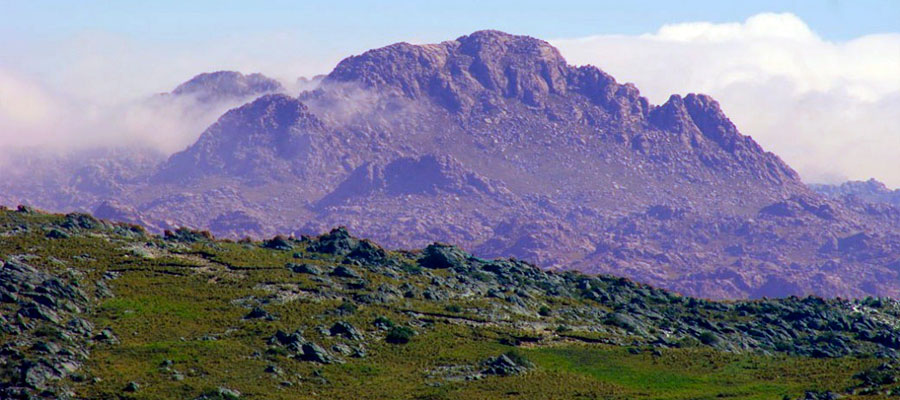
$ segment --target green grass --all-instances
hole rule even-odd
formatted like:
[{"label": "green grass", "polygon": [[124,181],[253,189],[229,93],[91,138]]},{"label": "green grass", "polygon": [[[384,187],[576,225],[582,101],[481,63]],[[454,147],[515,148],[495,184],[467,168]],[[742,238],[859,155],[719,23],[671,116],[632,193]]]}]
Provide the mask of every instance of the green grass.
[{"label": "green grass", "polygon": [[846,371],[862,369],[876,364],[875,360],[842,359],[836,360],[807,359],[798,357],[738,355],[723,353],[705,349],[666,349],[659,358],[646,351],[636,355],[630,354],[622,347],[574,346],[536,349],[527,353],[530,358],[545,369],[558,372],[585,375],[597,380],[615,385],[637,397],[652,399],[694,399],[713,398],[764,399],[780,398],[784,395],[798,396],[806,390],[834,390],[852,385],[852,381]]},{"label": "green grass", "polygon": [[[441,302],[402,298],[386,304],[356,304],[355,310],[336,311],[340,306],[360,292],[317,281],[310,276],[292,273],[283,267],[288,262],[303,262],[325,266],[338,264],[340,260],[307,254],[301,245],[292,251],[274,251],[243,243],[174,244],[152,237],[130,239],[106,233],[51,240],[41,230],[0,239],[0,255],[30,254],[35,267],[67,274],[66,267],[80,272],[84,290],[93,294],[94,285],[107,270],[121,271],[119,278],[108,281],[115,297],[102,299],[84,314],[99,329],[111,326],[121,342],[116,345],[95,343],[81,373],[89,379],[71,383],[78,397],[96,399],[126,398],[122,390],[129,381],[139,382],[141,390],[126,397],[147,399],[193,399],[205,391],[221,386],[237,390],[247,399],[600,399],[781,399],[785,394],[797,398],[808,389],[840,391],[855,384],[852,375],[883,361],[875,359],[813,359],[800,357],[724,353],[708,347],[664,349],[656,356],[647,348],[635,355],[625,347],[585,343],[611,337],[610,331],[568,331],[566,337],[515,348],[506,344],[511,337],[530,338],[550,336],[554,333],[492,324],[490,320],[471,311],[496,308],[498,300],[478,297]],[[343,357],[347,363],[323,365],[288,358],[284,352],[270,351],[265,341],[279,329],[290,332],[300,328],[304,337],[326,347],[348,341],[321,335],[317,327],[328,327],[340,320],[349,322],[367,335],[366,358]],[[524,375],[465,381],[437,380],[427,372],[441,366],[470,365],[514,349],[537,366]],[[243,319],[252,303],[271,295],[258,287],[263,284],[286,285],[305,294],[288,303],[266,302],[260,306],[278,318],[272,321]],[[411,326],[417,333],[405,344],[390,344],[372,322],[384,316],[400,327],[413,322],[408,310],[436,316],[422,326]],[[560,310],[591,306],[580,299],[549,297],[539,299],[552,313],[521,316],[521,321],[542,321],[553,327],[566,321]],[[373,289],[382,284],[428,286],[430,278],[417,272],[397,279],[356,267]],[[6,212],[0,222],[12,226],[25,223],[49,225],[61,217],[40,215],[28,217]],[[152,259],[140,259],[128,247],[147,243],[166,255]],[[263,371],[272,363],[284,371],[280,377]],[[174,361],[170,371],[159,368],[163,360]],[[172,379],[176,369],[184,380]],[[434,275],[445,276],[451,272],[438,270]],[[406,256],[396,252],[395,256],[407,263]],[[294,259],[293,252],[300,252],[304,259]]]}]

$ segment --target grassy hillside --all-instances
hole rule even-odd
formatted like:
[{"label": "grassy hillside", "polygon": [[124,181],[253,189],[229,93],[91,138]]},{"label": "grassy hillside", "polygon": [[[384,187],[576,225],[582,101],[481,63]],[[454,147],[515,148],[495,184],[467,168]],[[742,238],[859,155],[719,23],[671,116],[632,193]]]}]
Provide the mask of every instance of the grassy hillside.
[{"label": "grassy hillside", "polygon": [[48,215],[26,209],[0,210],[0,398],[178,399],[215,398],[270,399],[322,398],[327,399],[575,399],[579,398],[664,399],[773,399],[824,396],[828,390],[852,398],[885,398],[898,385],[891,365],[900,347],[900,304],[890,299],[868,299],[857,301],[798,298],[744,302],[714,302],[684,297],[614,277],[545,272],[517,260],[479,260],[451,246],[433,245],[419,252],[387,251],[338,229],[320,237],[247,242],[218,241],[202,233],[183,230],[162,237],[147,235],[138,227],[104,222],[85,215]]}]

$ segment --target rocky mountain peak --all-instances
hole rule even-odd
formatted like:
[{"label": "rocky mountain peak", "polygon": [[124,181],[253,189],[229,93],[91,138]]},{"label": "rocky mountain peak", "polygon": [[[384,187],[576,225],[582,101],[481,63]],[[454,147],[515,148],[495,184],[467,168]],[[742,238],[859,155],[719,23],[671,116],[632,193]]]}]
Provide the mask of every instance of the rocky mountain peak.
[{"label": "rocky mountain peak", "polygon": [[539,100],[534,96],[545,96],[549,93],[565,93],[567,84],[566,80],[569,73],[568,65],[557,49],[545,41],[525,36],[512,35],[496,31],[479,31],[470,35],[461,37],[456,40],[459,53],[471,57],[471,62],[468,66],[468,72],[488,90],[499,90],[508,97],[524,96],[525,101],[533,104]]},{"label": "rocky mountain peak", "polygon": [[573,82],[578,90],[587,94],[596,89],[609,91],[607,87],[613,85],[611,92],[592,96],[600,102],[608,103],[613,95],[637,95],[633,86],[620,91],[614,79],[594,68],[577,69],[568,65],[557,49],[545,41],[529,37],[487,30],[478,32],[438,44],[422,45],[399,43],[373,50],[343,60],[326,79],[326,83],[356,83],[367,89],[376,89],[381,92],[415,99],[429,98],[453,111],[466,111],[478,102],[495,97],[518,99],[530,106],[544,106],[550,94],[566,94]]},{"label": "rocky mountain peak", "polygon": [[245,74],[234,71],[219,71],[208,73],[202,73],[176,87],[172,92],[173,95],[187,95],[194,96],[199,102],[210,102],[244,98],[250,96],[280,92],[284,90],[283,86],[277,81],[259,73]]},{"label": "rocky mountain peak", "polygon": [[648,115],[648,119],[651,124],[662,130],[683,135],[690,136],[700,134],[699,129],[694,122],[687,108],[683,97],[677,94],[673,94],[665,103],[653,109]]},{"label": "rocky mountain peak", "polygon": [[266,180],[274,178],[272,173],[281,167],[286,179],[293,173],[292,168],[284,167],[303,161],[303,156],[309,149],[309,132],[318,132],[324,129],[322,122],[308,110],[307,106],[295,98],[281,94],[269,94],[227,112],[214,124],[207,129],[196,142],[185,150],[175,154],[162,167],[156,178],[163,181],[180,180],[199,175],[222,174],[251,177]]},{"label": "rocky mountain peak", "polygon": [[826,194],[839,195],[882,195],[892,193],[884,183],[873,178],[865,181],[849,181],[836,185],[812,185],[816,190]]},{"label": "rocky mountain peak", "polygon": [[721,109],[719,103],[710,96],[702,94],[692,94],[687,95],[684,99],[684,106],[694,123],[703,135],[712,140],[728,151],[733,152],[737,146],[743,142],[744,136],[740,134],[735,126],[728,118]]},{"label": "rocky mountain peak", "polygon": [[810,188],[815,191],[826,196],[848,202],[861,201],[865,203],[874,203],[866,206],[869,212],[875,212],[873,208],[877,204],[882,204],[888,206],[900,207],[900,189],[890,189],[883,183],[875,179],[871,179],[864,181],[848,181],[837,185],[823,184],[811,184]]},{"label": "rocky mountain peak", "polygon": [[[110,173],[103,168],[89,168],[50,190],[13,192],[13,199],[43,196],[52,205],[68,203],[91,209],[113,192],[126,208],[106,204],[98,213],[155,227],[190,226],[233,237],[284,232],[321,233],[341,224],[392,247],[410,248],[441,240],[475,251],[480,256],[515,256],[544,266],[616,273],[690,293],[713,297],[738,297],[795,287],[792,292],[849,295],[899,293],[895,266],[900,240],[893,223],[900,220],[900,208],[841,200],[827,201],[809,190],[789,166],[739,132],[714,99],[703,94],[674,95],[661,106],[650,105],[633,84],[621,84],[595,66],[570,67],[555,48],[541,40],[494,31],[481,31],[449,41],[426,45],[399,43],[343,60],[315,89],[302,92],[298,98],[268,94],[225,113],[189,148],[172,156],[153,177],[126,174],[113,189],[101,185]],[[840,252],[840,241],[861,230],[872,234],[861,252]],[[866,197],[900,204],[900,194]]]}]

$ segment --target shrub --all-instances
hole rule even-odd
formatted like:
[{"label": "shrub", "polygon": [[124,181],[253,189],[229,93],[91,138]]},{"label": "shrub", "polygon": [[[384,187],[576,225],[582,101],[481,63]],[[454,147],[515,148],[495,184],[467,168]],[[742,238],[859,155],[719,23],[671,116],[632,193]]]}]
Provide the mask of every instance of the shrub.
[{"label": "shrub", "polygon": [[341,304],[341,305],[337,307],[338,313],[342,315],[352,314],[356,312],[358,308],[356,305],[351,302],[345,301]]},{"label": "shrub", "polygon": [[379,316],[373,321],[373,325],[380,328],[393,328],[395,325],[393,321],[388,318],[384,316]]},{"label": "shrub", "polygon": [[719,337],[709,331],[705,331],[700,334],[698,338],[700,342],[706,345],[712,346],[716,345],[719,341]]},{"label": "shrub", "polygon": [[676,347],[681,348],[687,348],[696,347],[701,343],[696,339],[692,337],[688,336],[683,338],[682,338],[675,343]]},{"label": "shrub", "polygon": [[545,306],[541,306],[538,312],[539,315],[546,317],[551,315],[552,313],[552,311],[548,306],[544,305]]},{"label": "shrub", "polygon": [[386,337],[386,342],[394,344],[403,344],[408,343],[411,339],[416,333],[415,331],[408,327],[402,326],[394,326],[388,333]]},{"label": "shrub", "polygon": [[413,264],[407,263],[403,263],[398,267],[404,271],[410,274],[415,275],[421,274],[423,270],[420,266]]}]

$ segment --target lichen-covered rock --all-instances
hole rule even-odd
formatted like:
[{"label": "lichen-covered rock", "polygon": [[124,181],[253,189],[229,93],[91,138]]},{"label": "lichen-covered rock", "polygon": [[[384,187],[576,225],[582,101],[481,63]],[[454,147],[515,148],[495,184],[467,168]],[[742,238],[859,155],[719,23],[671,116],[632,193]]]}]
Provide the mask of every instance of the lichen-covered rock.
[{"label": "lichen-covered rock", "polygon": [[344,321],[338,321],[330,328],[329,333],[332,336],[340,336],[352,340],[358,340],[362,339],[362,334],[352,325]]},{"label": "lichen-covered rock", "polygon": [[521,374],[526,372],[535,366],[529,361],[514,353],[508,353],[489,358],[482,363],[484,368],[483,371],[484,374],[505,376]]},{"label": "lichen-covered rock", "polygon": [[458,268],[464,267],[468,255],[461,250],[455,247],[438,243],[434,243],[426,247],[423,251],[422,256],[419,260],[419,265],[426,268],[435,269]]}]

